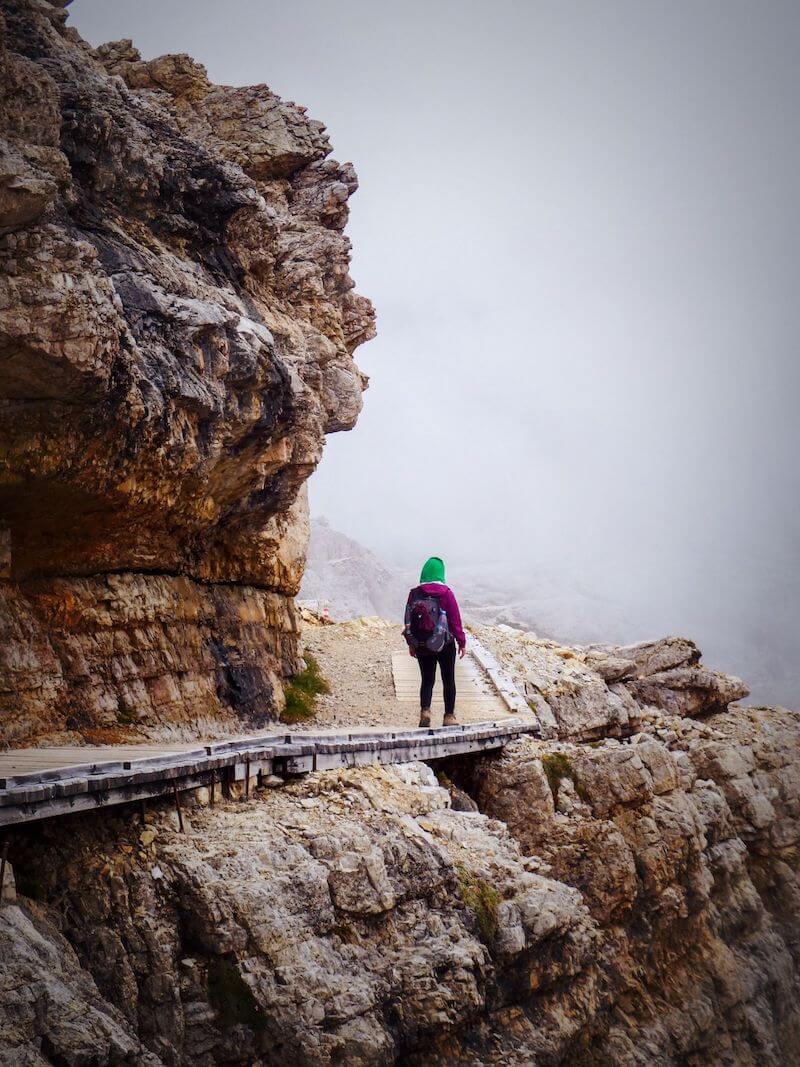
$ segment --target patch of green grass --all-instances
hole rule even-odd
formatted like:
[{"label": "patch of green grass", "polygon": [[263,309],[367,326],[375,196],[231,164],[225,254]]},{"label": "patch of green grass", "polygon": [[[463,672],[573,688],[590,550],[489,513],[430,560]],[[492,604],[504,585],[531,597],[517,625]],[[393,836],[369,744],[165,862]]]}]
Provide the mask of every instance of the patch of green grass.
[{"label": "patch of green grass", "polygon": [[498,928],[498,911],[501,898],[499,891],[478,875],[461,865],[456,865],[460,896],[463,903],[475,916],[481,939],[488,945],[492,944]]},{"label": "patch of green grass", "polygon": [[305,669],[294,676],[285,689],[285,706],[279,721],[286,723],[293,723],[306,720],[313,717],[317,696],[331,692],[329,684],[322,674],[317,660],[309,651],[304,654]]},{"label": "patch of green grass", "polygon": [[575,791],[579,799],[587,803],[589,802],[588,794],[577,778],[574,766],[568,756],[562,752],[552,752],[541,757],[542,766],[552,793],[554,801],[557,801],[559,781],[564,778],[571,779],[575,787]]},{"label": "patch of green grass", "polygon": [[210,964],[208,974],[209,1001],[218,1013],[223,1029],[229,1029],[237,1025],[244,1024],[256,1032],[260,1032],[265,1028],[266,1022],[261,1010],[250,988],[241,975],[235,963],[225,958],[213,958]]},{"label": "patch of green grass", "polygon": [[541,762],[551,790],[555,799],[557,795],[559,781],[563,778],[574,778],[574,768],[569,758],[563,752],[553,752],[542,756]]}]

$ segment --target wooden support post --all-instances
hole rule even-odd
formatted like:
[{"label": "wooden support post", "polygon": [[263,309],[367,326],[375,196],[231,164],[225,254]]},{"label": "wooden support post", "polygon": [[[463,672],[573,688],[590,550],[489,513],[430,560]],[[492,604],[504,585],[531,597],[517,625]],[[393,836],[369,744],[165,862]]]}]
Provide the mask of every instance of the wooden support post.
[{"label": "wooden support post", "polygon": [[245,800],[249,799],[250,791],[250,761],[249,757],[246,757],[245,762]]},{"label": "wooden support post", "polygon": [[216,770],[212,770],[210,789],[209,798],[210,806],[214,807],[215,803],[216,772]]},{"label": "wooden support post", "polygon": [[185,832],[178,790],[176,782],[173,779],[173,791],[176,810],[178,815],[179,829],[181,833]]},{"label": "wooden support post", "polygon": [[0,904],[2,904],[2,899],[5,877],[5,871],[7,862],[8,846],[8,839],[4,838],[0,855]]},{"label": "wooden support post", "polygon": [[140,801],[140,819],[142,827],[146,826],[146,807],[145,800],[142,798]]}]

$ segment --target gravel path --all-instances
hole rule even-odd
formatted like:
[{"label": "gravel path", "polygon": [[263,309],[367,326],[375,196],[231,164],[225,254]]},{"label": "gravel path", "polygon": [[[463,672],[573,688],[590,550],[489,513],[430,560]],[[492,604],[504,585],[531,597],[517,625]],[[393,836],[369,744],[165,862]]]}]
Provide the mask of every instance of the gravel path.
[{"label": "gravel path", "polygon": [[[317,701],[317,713],[310,723],[293,725],[291,730],[377,725],[398,722],[398,706],[396,702],[391,665],[391,652],[406,648],[400,624],[369,617],[326,626],[304,623],[302,634],[304,647],[317,658],[322,673],[331,686],[332,694],[320,696]],[[397,725],[417,726],[418,716],[412,715]]]}]

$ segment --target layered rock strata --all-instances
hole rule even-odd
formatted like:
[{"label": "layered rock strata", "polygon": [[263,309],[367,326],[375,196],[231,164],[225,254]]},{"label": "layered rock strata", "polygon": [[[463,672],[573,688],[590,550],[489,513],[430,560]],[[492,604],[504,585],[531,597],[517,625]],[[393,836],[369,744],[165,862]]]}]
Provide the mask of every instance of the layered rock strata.
[{"label": "layered rock strata", "polygon": [[[14,830],[0,897],[0,1063],[130,1065],[521,1064],[774,1067],[800,1058],[800,762],[797,713],[729,706],[747,692],[740,681],[702,667],[696,646],[678,637],[628,648],[568,647],[503,628],[483,628],[480,636],[514,677],[551,736],[439,768],[360,769],[254,784],[249,801],[186,795],[184,835],[168,805],[83,815]],[[330,159],[324,128],[264,88],[216,87],[186,55],[144,61],[128,41],[92,50],[66,25],[62,2],[0,0],[0,590],[0,744],[224,731],[274,715],[298,653],[294,607],[307,534],[302,484],[319,459],[325,433],[353,425],[364,385],[351,354],[372,332],[372,309],[352,291],[344,226],[356,176]]]},{"label": "layered rock strata", "polygon": [[[498,626],[480,631],[522,687],[548,705],[554,737],[518,739],[496,754],[457,758],[431,767],[366,768],[315,774],[287,783],[274,777],[211,806],[205,789],[184,796],[185,835],[167,804],[153,804],[145,815],[119,810],[18,829],[10,843],[18,897],[0,909],[0,956],[7,974],[0,996],[0,1062],[81,1062],[91,1042],[98,1064],[413,1064],[498,1065],[778,1067],[800,1053],[800,714],[784,709],[723,707],[724,695],[743,684],[704,668],[697,647],[676,637],[629,648],[570,648]],[[671,709],[674,692],[692,693],[680,714]]]},{"label": "layered rock strata", "polygon": [[371,304],[355,293],[348,273],[347,202],[357,185],[352,165],[333,162],[324,126],[267,89],[214,86],[201,66],[184,55],[143,61],[128,41],[93,50],[67,25],[62,3],[3,0],[0,10],[0,521],[3,537],[0,601],[0,743],[142,731],[157,733],[214,716],[221,726],[273,715],[281,700],[280,680],[297,662],[293,596],[299,586],[308,530],[302,486],[320,458],[325,433],[353,426],[365,383],[351,355],[374,332]]},{"label": "layered rock strata", "polygon": [[73,817],[68,825],[31,827],[15,835],[11,851],[20,897],[0,910],[0,958],[8,965],[0,1007],[1,1061],[22,1062],[79,1062],[86,1038],[66,1022],[87,1013],[101,1063],[231,1064],[506,1064],[779,1066],[800,1054],[800,849],[800,733],[797,713],[729,710],[700,721],[669,716],[654,708],[631,738],[589,742],[518,740],[500,754],[454,760],[435,777],[425,765],[321,773],[284,785],[271,780],[245,800],[209,803],[203,791],[186,800],[184,836],[168,806],[153,806],[144,825],[135,811]]}]

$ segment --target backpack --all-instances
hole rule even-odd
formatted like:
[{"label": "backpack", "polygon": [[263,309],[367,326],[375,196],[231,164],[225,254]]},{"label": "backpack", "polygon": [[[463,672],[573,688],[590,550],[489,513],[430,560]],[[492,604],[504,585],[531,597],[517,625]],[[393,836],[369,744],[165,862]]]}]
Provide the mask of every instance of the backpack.
[{"label": "backpack", "polygon": [[442,607],[437,596],[424,592],[418,587],[411,591],[406,607],[403,633],[407,643],[412,650],[422,654],[436,654],[442,650],[451,638],[446,611]]}]

